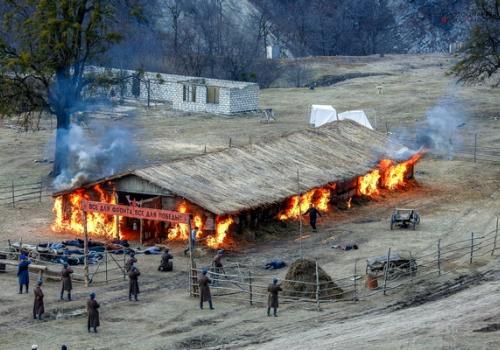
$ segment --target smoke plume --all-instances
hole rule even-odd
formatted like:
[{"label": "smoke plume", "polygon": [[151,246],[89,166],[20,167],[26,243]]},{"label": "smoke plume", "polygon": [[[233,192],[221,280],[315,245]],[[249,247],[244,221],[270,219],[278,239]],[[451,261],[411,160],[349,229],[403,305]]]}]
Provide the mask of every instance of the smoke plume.
[{"label": "smoke plume", "polygon": [[83,128],[76,124],[72,124],[67,135],[69,153],[68,158],[68,165],[55,179],[53,184],[57,190],[61,190],[81,185],[87,182],[118,173],[127,169],[138,161],[138,150],[133,141],[131,133],[126,129],[118,127],[105,128],[98,125],[90,125],[88,129],[92,131],[87,133]]},{"label": "smoke plume", "polygon": [[462,139],[458,130],[466,124],[468,113],[463,104],[459,101],[454,92],[450,92],[438,101],[438,103],[427,111],[425,124],[421,128],[417,129],[416,142],[417,146],[426,148],[431,152],[436,155],[444,157],[448,159],[452,159],[454,154],[455,149],[462,145]]}]

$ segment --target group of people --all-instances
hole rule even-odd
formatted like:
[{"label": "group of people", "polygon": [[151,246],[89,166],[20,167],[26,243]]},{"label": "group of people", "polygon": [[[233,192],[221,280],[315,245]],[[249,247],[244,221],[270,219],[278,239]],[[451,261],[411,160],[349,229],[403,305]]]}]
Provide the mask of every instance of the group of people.
[{"label": "group of people", "polygon": [[[129,278],[129,300],[138,301],[140,272],[136,266],[137,260],[134,253],[132,251],[124,266]],[[97,334],[97,329],[100,325],[99,314],[99,304],[96,299],[96,294],[91,292],[87,301],[87,309],[88,317],[87,321],[88,333],[92,330]],[[207,275],[209,269],[202,269],[202,276],[198,279],[200,301],[199,305],[202,310],[205,302],[208,302],[209,308],[214,309],[210,290],[210,286],[214,283]],[[31,262],[25,255],[21,255],[17,271],[19,286],[19,294],[23,294],[23,287],[28,294],[29,289],[29,266]],[[71,302],[72,280],[73,269],[65,262],[61,271],[61,283],[60,300],[64,300],[64,293],[67,292],[67,300]],[[42,288],[43,282],[40,278],[34,291],[34,298],[33,315],[34,319],[42,320],[43,315],[45,311],[44,306],[44,294]],[[278,302],[278,294],[282,290],[275,277],[268,288],[268,306],[267,313],[269,317],[272,308],[274,316],[277,316]],[[220,276],[225,274],[222,259],[224,255],[224,250],[218,250],[216,255],[212,261],[213,271]],[[173,266],[171,261],[173,257],[167,248],[162,255],[158,271],[172,271]]]},{"label": "group of people", "polygon": [[[17,273],[19,288],[19,294],[23,294],[23,289],[25,289],[26,293],[29,293],[29,267],[31,262],[25,254],[21,254],[17,269]],[[42,288],[43,282],[42,278],[37,280],[37,285],[34,290],[34,295],[33,318],[35,319],[42,320],[45,312],[44,305],[44,294]],[[64,292],[67,292],[68,301],[71,301],[72,280],[71,275],[73,271],[66,262],[64,263],[61,272],[61,286],[60,299],[64,301]]]}]

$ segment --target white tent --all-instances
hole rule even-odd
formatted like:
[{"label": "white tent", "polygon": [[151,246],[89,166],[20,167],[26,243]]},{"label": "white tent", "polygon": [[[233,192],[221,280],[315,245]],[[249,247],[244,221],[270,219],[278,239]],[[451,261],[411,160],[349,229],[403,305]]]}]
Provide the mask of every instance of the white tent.
[{"label": "white tent", "polygon": [[337,120],[337,114],[335,109],[330,105],[312,105],[311,107],[310,120],[310,124],[312,124],[316,127],[318,127],[329,122]]},{"label": "white tent", "polygon": [[373,128],[370,123],[364,111],[360,110],[357,110],[353,111],[346,111],[342,113],[338,114],[338,120],[345,120],[347,119],[352,120],[368,128],[373,130]]}]

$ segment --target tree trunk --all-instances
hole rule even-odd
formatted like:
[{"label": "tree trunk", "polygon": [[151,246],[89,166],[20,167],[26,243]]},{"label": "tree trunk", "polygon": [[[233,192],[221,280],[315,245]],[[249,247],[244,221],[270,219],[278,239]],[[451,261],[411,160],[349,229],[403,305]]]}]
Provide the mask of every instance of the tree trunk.
[{"label": "tree trunk", "polygon": [[55,177],[59,175],[68,167],[69,147],[69,143],[68,136],[70,124],[70,117],[69,113],[65,112],[60,112],[56,114],[57,118],[56,140],[55,147],[55,156],[53,170],[53,176]]}]

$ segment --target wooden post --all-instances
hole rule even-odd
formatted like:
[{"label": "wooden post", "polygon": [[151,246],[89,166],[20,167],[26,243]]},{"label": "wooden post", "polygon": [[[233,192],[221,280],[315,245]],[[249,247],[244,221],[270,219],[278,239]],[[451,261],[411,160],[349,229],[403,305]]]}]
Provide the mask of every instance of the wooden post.
[{"label": "wooden post", "polygon": [[317,260],[315,261],[316,275],[316,303],[317,311],[320,311],[320,304],[319,300],[320,294],[319,273],[319,269]]},{"label": "wooden post", "polygon": [[[120,238],[120,217],[119,215],[115,215],[115,238],[118,239]],[[115,203],[118,204],[119,204],[118,199],[118,194],[116,193],[114,194],[115,198]]]},{"label": "wooden post", "polygon": [[89,283],[89,277],[88,256],[88,238],[87,217],[87,213],[84,211],[82,211],[83,224],[84,234],[84,277],[85,287],[88,287]]},{"label": "wooden post", "polygon": [[39,201],[41,204],[42,199],[43,183],[43,178],[41,178],[40,181],[39,197]]},{"label": "wooden post", "polygon": [[441,274],[441,258],[440,245],[441,239],[438,239],[437,250],[437,260],[438,272],[440,276]]},{"label": "wooden post", "polygon": [[387,259],[384,271],[384,279],[383,294],[386,295],[386,289],[388,273],[390,261],[390,257],[391,249],[390,247],[388,251]]},{"label": "wooden post", "polygon": [[477,133],[475,133],[474,136],[474,163],[476,163],[477,146]]},{"label": "wooden post", "polygon": [[357,295],[357,263],[357,259],[355,259],[354,268],[353,285],[354,283],[353,300],[353,301],[357,301],[358,300]]},{"label": "wooden post", "polygon": [[249,269],[248,273],[249,287],[249,297],[250,305],[253,305],[253,300],[252,283],[252,279],[251,272]]},{"label": "wooden post", "polygon": [[302,217],[301,202],[300,183],[299,169],[297,169],[297,183],[298,193],[299,219],[299,241],[300,245],[299,248],[300,256],[301,260],[303,258],[302,245],[302,236],[303,226]]},{"label": "wooden post", "polygon": [[108,282],[108,254],[106,249],[105,251],[105,278],[107,284]]},{"label": "wooden post", "polygon": [[495,234],[491,256],[493,256],[496,249],[497,238],[499,226],[499,217],[497,217],[496,223],[496,227]]},{"label": "wooden post", "polygon": [[229,141],[229,148],[233,147],[232,146],[232,139],[230,136]]},{"label": "wooden post", "polygon": [[205,144],[204,148],[204,152],[206,155],[207,151],[207,147]]},{"label": "wooden post", "polygon": [[473,258],[474,242],[474,234],[475,233],[471,232],[471,238],[470,255],[470,259],[469,264],[472,264]]},{"label": "wooden post", "polygon": [[123,276],[123,280],[126,280],[126,266],[125,268],[126,260],[126,255],[124,252],[123,257],[123,270],[122,268]]},{"label": "wooden post", "polygon": [[249,143],[251,146],[252,142],[252,138],[253,137],[249,136]]},{"label": "wooden post", "polygon": [[143,242],[143,219],[140,219],[140,243],[142,246]]},{"label": "wooden post", "polygon": [[193,275],[193,267],[194,263],[193,254],[193,244],[191,230],[192,230],[191,221],[191,217],[190,215],[188,222],[188,240],[189,248],[190,268],[189,276],[190,280],[190,296],[194,296]]},{"label": "wooden post", "polygon": [[11,183],[12,197],[12,207],[15,208],[15,195],[14,182],[13,179]]}]

